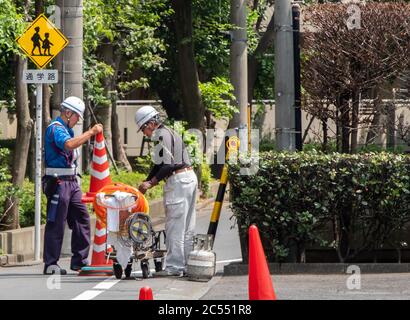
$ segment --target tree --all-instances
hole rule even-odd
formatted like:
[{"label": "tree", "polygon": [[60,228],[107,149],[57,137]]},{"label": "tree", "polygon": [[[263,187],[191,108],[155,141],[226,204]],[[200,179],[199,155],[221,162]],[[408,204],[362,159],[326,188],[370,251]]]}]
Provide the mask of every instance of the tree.
[{"label": "tree", "polygon": [[[342,131],[338,136],[340,142],[340,150],[346,153],[355,151],[357,144],[357,130],[360,122],[358,96],[363,95],[369,95],[371,91],[395,79],[408,69],[410,54],[410,5],[403,3],[369,3],[358,5],[361,13],[360,22],[360,28],[350,28],[346,22],[349,17],[348,5],[338,4],[330,4],[314,5],[305,9],[304,14],[304,23],[308,26],[303,38],[303,49],[304,59],[302,63],[302,84],[310,98],[317,101],[326,100],[336,108],[330,109],[316,108],[320,104],[305,105],[306,109],[313,115],[322,120],[332,119]],[[374,110],[376,114],[380,110]]]},{"label": "tree", "polygon": [[[30,1],[27,0],[23,2],[18,1],[14,2],[9,0],[1,0],[0,7],[0,38],[0,45],[2,69],[7,69],[6,75],[13,79],[13,83],[15,87],[14,96],[15,105],[15,110],[17,117],[17,136],[14,149],[12,171],[12,184],[16,187],[22,187],[27,165],[27,159],[31,133],[33,123],[30,117],[28,102],[28,94],[27,85],[22,83],[23,70],[27,68],[27,61],[17,47],[14,39],[24,31],[24,22],[29,18],[29,9]],[[5,216],[2,217],[0,224],[6,229],[14,229],[19,228],[19,217],[18,204],[19,202],[17,197],[11,197],[7,202],[5,207],[10,209]],[[9,88],[8,92],[11,96],[13,91]],[[9,66],[4,65],[5,61]]]},{"label": "tree", "polygon": [[205,112],[199,88],[199,80],[196,62],[195,62],[192,16],[192,0],[175,0],[171,2],[175,13],[174,16],[175,31],[177,44],[177,50],[178,72],[179,77],[182,101],[182,106],[186,119],[190,128],[195,128],[204,130],[204,122]]},{"label": "tree", "polygon": [[[114,158],[128,170],[131,168],[121,143],[116,107],[116,100],[133,90],[147,87],[148,81],[143,73],[147,70],[160,68],[163,60],[159,55],[163,48],[162,41],[154,36],[154,29],[159,26],[160,16],[156,13],[156,9],[164,7],[164,1],[160,0],[147,2],[136,0],[129,1],[121,0],[104,1],[100,0],[85,1],[85,33],[84,37],[85,55],[85,81],[86,103],[95,108],[97,116],[104,126],[104,132],[108,147],[113,150]],[[132,76],[138,70],[142,70],[142,76],[136,79]]]}]

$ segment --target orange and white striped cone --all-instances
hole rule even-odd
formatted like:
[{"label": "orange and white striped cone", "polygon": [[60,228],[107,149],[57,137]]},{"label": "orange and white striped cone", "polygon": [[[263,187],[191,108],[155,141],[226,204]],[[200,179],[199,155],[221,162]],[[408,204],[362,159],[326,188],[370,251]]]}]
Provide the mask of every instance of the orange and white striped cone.
[{"label": "orange and white striped cone", "polygon": [[[112,183],[109,170],[109,163],[107,158],[107,154],[104,141],[103,132],[96,135],[94,146],[91,170],[90,187],[89,191],[83,198],[83,202],[93,202],[99,190],[105,186]],[[112,266],[112,262],[110,259],[106,259],[105,254],[106,248],[108,252],[112,249],[106,245],[107,238],[106,229],[97,217],[94,239],[92,258],[90,266],[83,267],[79,275],[83,276],[88,275],[107,275],[111,276],[113,273]]]},{"label": "orange and white striped cone", "polygon": [[93,275],[98,276],[102,276],[106,275],[109,276],[113,275],[113,263],[111,259],[107,259],[105,255],[106,249],[108,252],[112,251],[112,248],[106,244],[107,238],[106,228],[102,225],[101,221],[97,218],[96,222],[96,226],[94,238],[92,257],[92,262],[90,266],[83,267],[79,275],[82,276],[91,276]]},{"label": "orange and white striped cone", "polygon": [[107,156],[106,148],[104,140],[103,133],[100,133],[96,135],[94,146],[92,162],[90,173],[91,176],[90,181],[90,188],[86,195],[93,198],[95,197],[97,192],[103,187],[107,185],[112,183],[111,176],[110,178],[109,164]]}]

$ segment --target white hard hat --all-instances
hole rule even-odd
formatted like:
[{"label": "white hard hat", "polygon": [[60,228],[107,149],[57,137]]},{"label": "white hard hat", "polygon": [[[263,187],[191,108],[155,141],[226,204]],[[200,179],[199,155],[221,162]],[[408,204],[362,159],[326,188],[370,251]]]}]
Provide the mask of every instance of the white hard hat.
[{"label": "white hard hat", "polygon": [[73,96],[67,98],[62,102],[61,106],[65,108],[73,111],[79,115],[81,119],[83,119],[84,109],[85,111],[85,106],[84,102],[80,98]]},{"label": "white hard hat", "polygon": [[139,132],[144,124],[148,122],[158,115],[159,113],[156,109],[151,106],[143,106],[139,109],[138,109],[135,115],[135,120],[137,127],[137,131]]}]

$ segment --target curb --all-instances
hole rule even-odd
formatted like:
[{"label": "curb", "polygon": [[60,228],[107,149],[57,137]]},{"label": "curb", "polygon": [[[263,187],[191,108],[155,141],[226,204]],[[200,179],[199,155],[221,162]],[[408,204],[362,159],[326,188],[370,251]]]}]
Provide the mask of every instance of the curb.
[{"label": "curb", "polygon": [[[352,273],[351,271],[347,272],[349,267],[356,266],[359,268],[361,273],[410,273],[410,263],[349,263],[351,264],[343,263],[270,263],[268,264],[269,270],[272,275],[279,274],[341,274]],[[250,265],[236,262],[224,266],[224,276],[239,276],[248,275],[248,266]]]}]

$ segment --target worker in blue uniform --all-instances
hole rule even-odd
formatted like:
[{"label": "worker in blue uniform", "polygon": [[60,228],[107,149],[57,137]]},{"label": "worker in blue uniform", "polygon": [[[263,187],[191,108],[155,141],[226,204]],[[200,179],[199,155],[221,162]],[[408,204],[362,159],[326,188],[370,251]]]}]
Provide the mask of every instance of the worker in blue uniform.
[{"label": "worker in blue uniform", "polygon": [[73,128],[81,118],[82,120],[85,107],[84,103],[79,97],[68,97],[61,103],[60,115],[48,127],[45,134],[44,150],[45,154],[45,174],[43,178],[43,190],[47,197],[47,221],[45,226],[43,259],[44,263],[44,274],[59,274],[63,275],[68,272],[59,266],[58,262],[60,257],[66,221],[72,232],[71,246],[72,254],[70,269],[78,272],[84,266],[88,264],[87,260],[90,246],[90,219],[85,204],[81,202],[82,194],[77,179],[77,168],[78,154],[77,149],[95,135],[103,131],[102,124],[98,124],[75,138]]}]

